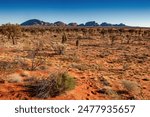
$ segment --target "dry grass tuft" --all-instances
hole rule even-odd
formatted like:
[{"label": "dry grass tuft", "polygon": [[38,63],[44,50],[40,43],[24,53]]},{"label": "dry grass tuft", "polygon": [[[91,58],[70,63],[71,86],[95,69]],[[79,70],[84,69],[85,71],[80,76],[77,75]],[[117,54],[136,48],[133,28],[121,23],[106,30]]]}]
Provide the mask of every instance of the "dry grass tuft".
[{"label": "dry grass tuft", "polygon": [[65,92],[66,90],[70,90],[74,88],[75,86],[75,82],[74,78],[69,75],[69,74],[65,72],[55,73],[50,75],[47,79],[35,80],[31,83],[27,84],[25,87],[27,88],[27,92],[29,92],[30,96],[33,97],[43,98],[54,97],[60,95],[60,94]]}]

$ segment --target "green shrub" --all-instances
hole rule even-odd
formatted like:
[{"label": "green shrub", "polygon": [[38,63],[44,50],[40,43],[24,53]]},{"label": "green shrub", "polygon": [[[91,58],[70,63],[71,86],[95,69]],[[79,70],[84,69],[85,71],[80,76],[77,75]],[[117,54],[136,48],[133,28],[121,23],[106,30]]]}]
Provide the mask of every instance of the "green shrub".
[{"label": "green shrub", "polygon": [[74,78],[70,76],[67,72],[61,72],[59,73],[55,73],[50,75],[48,78],[40,80],[34,80],[33,82],[26,85],[27,91],[32,97],[44,98],[53,97],[57,96],[65,92],[65,91],[73,89],[75,86],[75,82]]}]

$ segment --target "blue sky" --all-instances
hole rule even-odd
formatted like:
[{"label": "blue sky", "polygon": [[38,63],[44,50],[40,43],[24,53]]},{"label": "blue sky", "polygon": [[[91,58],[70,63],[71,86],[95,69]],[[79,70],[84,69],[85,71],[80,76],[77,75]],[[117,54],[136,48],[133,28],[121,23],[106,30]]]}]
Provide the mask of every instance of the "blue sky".
[{"label": "blue sky", "polygon": [[60,21],[60,20],[67,23],[74,22],[80,23],[84,23],[88,21],[95,21],[99,23],[105,22],[114,23],[124,23],[128,25],[135,26],[143,26],[150,27],[150,0],[40,0],[0,0],[0,24],[11,22],[9,23],[21,23],[29,19],[38,19],[50,22]]}]

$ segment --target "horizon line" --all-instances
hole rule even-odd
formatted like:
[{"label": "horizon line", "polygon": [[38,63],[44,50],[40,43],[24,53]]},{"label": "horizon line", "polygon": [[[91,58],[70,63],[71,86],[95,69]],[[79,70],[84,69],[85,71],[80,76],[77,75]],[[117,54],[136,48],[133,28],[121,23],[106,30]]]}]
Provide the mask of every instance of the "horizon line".
[{"label": "horizon line", "polygon": [[[31,18],[33,19],[26,20],[21,23],[15,23],[17,22],[12,23],[14,22],[0,23],[0,26],[4,24],[16,24],[21,25],[21,24],[30,20],[37,20],[42,21],[46,23],[50,23],[53,24],[57,22],[62,22],[68,25],[68,24],[73,23],[77,23],[77,26],[81,25],[79,24],[84,24],[84,25],[88,22],[94,22],[99,24],[99,26],[103,23],[105,23],[114,25],[118,24],[117,25],[121,24],[125,24],[125,26],[119,26],[122,27],[133,27],[146,28],[150,28],[150,26],[142,26],[128,25],[122,22],[118,23],[112,23],[105,21],[104,21],[100,23],[97,22],[99,21],[91,20],[87,21],[83,23],[84,22],[80,23],[75,21],[71,22],[73,21],[69,22],[67,22],[59,20],[57,20],[53,22],[41,20],[37,18]],[[101,26],[104,27],[110,27],[108,26]],[[97,26],[92,26],[95,27]]]}]

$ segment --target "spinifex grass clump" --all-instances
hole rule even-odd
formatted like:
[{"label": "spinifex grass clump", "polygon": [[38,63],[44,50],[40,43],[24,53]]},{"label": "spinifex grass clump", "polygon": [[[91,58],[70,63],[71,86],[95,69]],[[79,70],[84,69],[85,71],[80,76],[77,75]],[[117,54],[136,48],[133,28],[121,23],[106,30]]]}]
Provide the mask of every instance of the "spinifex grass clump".
[{"label": "spinifex grass clump", "polygon": [[55,54],[60,55],[64,55],[65,54],[66,46],[65,44],[59,43],[52,43],[51,46],[55,53]]},{"label": "spinifex grass clump", "polygon": [[27,89],[27,92],[31,93],[30,94],[30,96],[34,97],[43,98],[54,97],[59,95],[65,92],[65,91],[73,89],[75,86],[75,82],[74,78],[70,76],[67,72],[61,72],[59,73],[55,73],[50,75],[48,78],[40,80],[34,80],[33,82],[26,85]]},{"label": "spinifex grass clump", "polygon": [[141,98],[144,98],[143,95],[142,89],[140,85],[141,84],[139,84],[136,82],[127,80],[123,80],[122,83],[125,89],[129,94],[132,98],[133,99],[137,99],[138,96],[141,96]]}]

